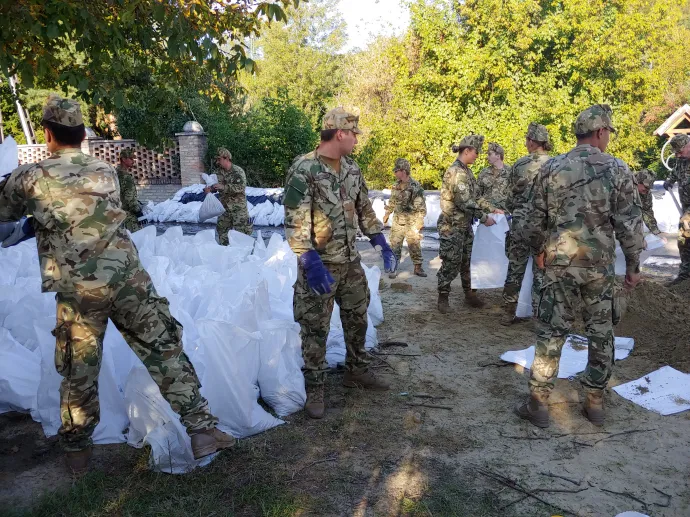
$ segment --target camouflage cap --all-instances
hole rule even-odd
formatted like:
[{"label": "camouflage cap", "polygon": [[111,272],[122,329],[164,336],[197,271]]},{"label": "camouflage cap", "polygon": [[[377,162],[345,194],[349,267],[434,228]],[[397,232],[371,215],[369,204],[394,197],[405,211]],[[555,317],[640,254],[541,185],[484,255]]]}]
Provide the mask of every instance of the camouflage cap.
[{"label": "camouflage cap", "polygon": [[642,169],[635,174],[636,183],[641,184],[647,188],[647,189],[651,189],[656,178],[654,172],[648,169]]},{"label": "camouflage cap", "polygon": [[503,147],[497,143],[493,142],[488,143],[488,148],[487,152],[493,152],[501,156],[502,157],[504,157],[505,153]]},{"label": "camouflage cap", "polygon": [[690,141],[690,136],[683,134],[677,134],[670,139],[670,144],[674,152],[680,152]]},{"label": "camouflage cap", "polygon": [[399,170],[403,170],[410,174],[411,170],[411,166],[409,161],[405,159],[401,158],[397,158],[395,162],[393,169],[394,172]]},{"label": "camouflage cap", "polygon": [[547,128],[543,125],[533,122],[531,122],[528,127],[526,137],[536,142],[549,142],[549,134]]},{"label": "camouflage cap", "polygon": [[612,124],[612,111],[609,105],[605,104],[596,104],[583,111],[578,116],[573,127],[575,135],[583,135],[599,129],[605,128],[615,133],[616,131]]},{"label": "camouflage cap", "polygon": [[322,122],[322,130],[335,129],[350,130],[356,134],[360,134],[363,132],[358,128],[359,116],[353,114],[348,112],[342,107],[337,107],[326,113]]},{"label": "camouflage cap", "polygon": [[121,150],[119,156],[120,159],[125,158],[134,158],[135,154],[135,150],[133,147],[129,147]]},{"label": "camouflage cap", "polygon": [[83,124],[83,119],[79,103],[75,100],[62,98],[56,94],[50,94],[44,106],[42,121],[46,121],[69,127],[75,127]]},{"label": "camouflage cap", "polygon": [[216,159],[225,158],[226,158],[231,161],[232,161],[232,155],[228,149],[223,147],[219,147],[216,152]]},{"label": "camouflage cap", "polygon": [[480,135],[470,134],[472,135],[465,136],[460,142],[457,147],[461,149],[468,147],[472,147],[479,153],[481,154],[484,140],[484,135]]}]

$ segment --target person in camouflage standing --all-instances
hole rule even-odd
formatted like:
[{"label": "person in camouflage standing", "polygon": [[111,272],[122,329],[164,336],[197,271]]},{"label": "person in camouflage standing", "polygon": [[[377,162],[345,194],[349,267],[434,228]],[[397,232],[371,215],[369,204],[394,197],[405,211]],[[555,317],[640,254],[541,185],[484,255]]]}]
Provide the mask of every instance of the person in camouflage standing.
[{"label": "person in camouflage standing", "polygon": [[[530,154],[521,158],[514,163],[509,178],[509,194],[506,208],[512,214],[511,225],[511,230],[506,234],[509,263],[503,293],[504,308],[505,314],[500,323],[506,326],[518,321],[515,316],[520,292],[530,255],[529,244],[517,238],[515,230],[524,222],[531,209],[529,201],[529,193],[533,182],[540,168],[549,158],[547,152],[553,148],[546,127],[540,124],[533,122],[528,125],[525,143],[527,150]],[[533,304],[535,311],[541,287],[544,272],[535,265],[533,260],[532,272],[533,276]]]},{"label": "person in camouflage standing", "polygon": [[85,472],[91,454],[92,434],[99,422],[98,378],[105,332],[109,317],[148,370],[165,398],[179,415],[191,438],[193,453],[198,458],[232,445],[235,439],[216,429],[217,419],[210,413],[193,366],[183,351],[181,338],[182,326],[171,316],[167,300],[158,296],[149,276],[140,263],[137,251],[122,225],[127,216],[121,207],[117,175],[111,166],[81,152],[81,142],[86,134],[78,102],[52,94],[44,106],[42,123],[50,157],[38,163],[21,166],[0,184],[0,221],[17,220],[27,214],[33,215],[41,271],[43,292],[56,292],[57,312],[55,365],[63,379],[60,388],[62,426],[59,432],[66,454],[66,465],[75,473]]},{"label": "person in camouflage standing", "polygon": [[463,138],[459,145],[452,145],[452,152],[458,153],[455,161],[444,174],[440,198],[441,213],[438,219],[437,226],[440,238],[439,253],[442,264],[437,274],[438,286],[438,310],[444,314],[450,312],[449,295],[452,281],[460,274],[466,302],[472,307],[478,308],[485,307],[484,303],[471,288],[470,265],[474,235],[472,226],[474,218],[478,218],[481,223],[491,227],[495,222],[489,212],[504,213],[488,201],[477,197],[477,188],[475,176],[469,167],[476,159],[481,151],[484,139],[483,135],[470,135]]},{"label": "person in camouflage standing", "polygon": [[665,189],[671,191],[677,181],[682,213],[679,222],[678,246],[681,262],[678,275],[669,285],[674,285],[690,278],[690,136],[683,134],[677,134],[670,141],[671,146],[675,153],[676,161],[673,169],[664,184]]},{"label": "person in camouflage standing", "polygon": [[[408,160],[400,158],[395,161],[393,170],[397,180],[391,189],[391,197],[386,207],[383,222],[387,223],[391,213],[395,214],[391,230],[390,241],[392,250],[399,264],[401,257],[403,241],[407,239],[409,253],[414,265],[414,274],[421,277],[427,276],[422,267],[421,232],[424,225],[424,218],[427,212],[423,189],[419,183],[410,177],[411,167]],[[398,270],[389,275],[391,279],[397,276]]]},{"label": "person in camouflage standing", "polygon": [[652,190],[655,179],[655,175],[650,169],[642,169],[635,174],[637,186],[641,201],[643,221],[651,233],[658,236],[661,233],[658,227],[653,210],[653,201]]},{"label": "person in camouflage standing", "polygon": [[136,186],[130,171],[134,163],[134,148],[125,148],[120,152],[119,159],[119,164],[116,170],[120,187],[120,199],[122,204],[122,208],[127,215],[123,225],[126,229],[133,233],[140,229],[140,225],[138,219],[142,214],[141,207],[138,200]]},{"label": "person in camouflage standing", "polygon": [[216,229],[219,243],[225,246],[229,245],[228,231],[232,229],[249,235],[253,234],[253,226],[248,213],[246,194],[246,175],[243,169],[233,163],[231,153],[225,148],[220,147],[217,151],[215,160],[218,166],[212,171],[218,176],[218,182],[214,187],[219,193],[219,198],[226,212],[218,217]]},{"label": "person in camouflage standing", "polygon": [[477,178],[477,196],[488,201],[494,206],[503,210],[507,210],[506,203],[509,194],[508,189],[511,167],[504,163],[504,149],[498,143],[490,142],[488,145],[487,160],[491,166],[482,169]]},{"label": "person in camouflage standing", "polygon": [[574,128],[578,145],[569,152],[551,159],[542,166],[532,188],[532,209],[518,230],[520,238],[529,243],[539,266],[545,268],[539,307],[536,349],[529,382],[531,396],[527,402],[516,407],[517,415],[540,427],[549,427],[549,413],[546,405],[558,372],[561,351],[575,317],[574,308],[581,306],[589,348],[587,368],[581,378],[586,394],[583,410],[586,417],[596,426],[604,423],[603,392],[611,375],[614,359],[613,322],[621,316],[613,313],[615,242],[617,237],[626,260],[625,286],[632,289],[639,281],[640,252],[644,249],[640,200],[632,176],[625,164],[604,152],[614,129],[609,105],[594,105],[578,115]]},{"label": "person in camouflage standing", "polygon": [[346,370],[342,384],[348,388],[360,387],[375,390],[388,390],[388,384],[371,370],[365,346],[367,326],[367,311],[370,295],[366,278],[356,246],[358,226],[383,257],[385,272],[394,272],[397,265],[396,258],[382,233],[383,227],[372,208],[366,184],[358,165],[349,156],[357,142],[359,118],[340,107],[327,112],[323,119],[320,143],[316,150],[296,158],[287,173],[283,204],[285,208],[285,231],[287,242],[298,257],[298,275],[294,288],[294,318],[300,324],[304,365],[303,370],[307,389],[306,414],[312,418],[322,418],[325,410],[324,395],[325,374],[328,369],[326,358],[326,345],[334,301],[338,303],[346,346]]}]

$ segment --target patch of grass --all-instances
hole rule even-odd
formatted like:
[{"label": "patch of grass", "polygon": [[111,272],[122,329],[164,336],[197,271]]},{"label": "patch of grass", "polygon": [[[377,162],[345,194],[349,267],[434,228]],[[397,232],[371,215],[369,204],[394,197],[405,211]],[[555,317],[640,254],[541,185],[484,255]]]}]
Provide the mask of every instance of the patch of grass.
[{"label": "patch of grass", "polygon": [[461,485],[452,483],[444,483],[437,486],[431,486],[426,494],[419,501],[412,501],[408,499],[403,499],[403,508],[407,509],[406,514],[412,517],[433,516],[441,515],[447,517],[491,517],[499,515],[506,516],[513,514],[500,509],[500,502],[497,496],[491,492],[478,492]]}]

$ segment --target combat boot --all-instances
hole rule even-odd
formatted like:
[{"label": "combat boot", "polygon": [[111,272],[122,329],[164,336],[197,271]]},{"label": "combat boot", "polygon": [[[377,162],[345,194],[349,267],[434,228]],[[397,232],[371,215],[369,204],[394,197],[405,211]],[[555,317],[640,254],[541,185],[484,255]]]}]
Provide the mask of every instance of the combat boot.
[{"label": "combat boot", "polygon": [[323,418],[325,410],[324,393],[324,384],[318,384],[316,385],[307,385],[307,399],[304,407],[307,414],[310,418],[317,419]]},{"label": "combat boot", "polygon": [[442,314],[446,314],[450,312],[449,299],[449,293],[439,293],[438,298],[438,309]]},{"label": "combat boot", "polygon": [[232,447],[236,441],[234,437],[221,431],[214,427],[213,429],[202,431],[191,436],[192,451],[195,459],[199,459],[224,449]]},{"label": "combat boot", "polygon": [[505,326],[509,326],[516,322],[517,322],[516,313],[517,307],[517,303],[504,303],[504,315],[500,322],[501,325]]},{"label": "combat boot", "polygon": [[65,457],[65,464],[70,474],[77,475],[83,474],[88,470],[88,466],[92,453],[92,448],[90,446],[79,451],[67,451]]},{"label": "combat boot", "polygon": [[348,371],[344,374],[343,385],[348,388],[360,388],[378,391],[385,391],[389,389],[389,385],[385,380],[380,377],[378,377],[370,370],[363,371],[365,372],[355,374],[355,373]]},{"label": "combat boot", "polygon": [[389,277],[389,279],[393,279],[397,278],[398,274],[398,273],[397,269],[396,271],[392,272],[388,275]]},{"label": "combat boot", "polygon": [[416,264],[414,267],[414,275],[421,277],[426,277],[428,276],[426,272],[423,269],[421,264]]},{"label": "combat boot", "polygon": [[465,300],[467,304],[471,307],[476,308],[484,308],[487,304],[479,298],[474,290],[470,290],[465,293]]},{"label": "combat boot", "polygon": [[548,392],[537,392],[535,391],[530,393],[530,399],[526,402],[522,404],[518,404],[515,408],[515,413],[521,418],[528,421],[534,425],[541,428],[549,427],[549,413],[547,404],[550,393]]},{"label": "combat boot", "polygon": [[586,390],[586,398],[583,407],[583,413],[590,422],[596,426],[602,426],[605,420],[605,416],[603,404],[604,392],[603,390]]}]

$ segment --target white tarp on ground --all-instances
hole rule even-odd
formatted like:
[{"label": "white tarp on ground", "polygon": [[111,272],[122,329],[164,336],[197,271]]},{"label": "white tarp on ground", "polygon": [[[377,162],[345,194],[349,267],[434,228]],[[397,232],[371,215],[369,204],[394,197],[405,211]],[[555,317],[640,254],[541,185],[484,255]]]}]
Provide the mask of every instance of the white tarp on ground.
[{"label": "white tarp on ground", "polygon": [[[588,346],[586,337],[575,335],[569,335],[563,347],[559,367],[558,378],[570,378],[585,370],[588,359]],[[530,368],[534,360],[535,350],[535,346],[530,347],[522,350],[505,352],[501,357],[502,360],[520,365],[527,369]],[[614,348],[614,354],[615,360],[621,360],[627,358],[631,352],[634,346],[634,338],[615,337]]]},{"label": "white tarp on ground", "polygon": [[664,415],[670,415],[690,409],[690,375],[679,371],[669,366],[665,366],[638,379],[613,388],[619,395],[651,411]]},{"label": "white tarp on ground", "polygon": [[[183,341],[185,352],[194,364],[213,413],[220,418],[221,428],[237,437],[252,435],[283,423],[258,405],[259,396],[281,417],[301,409],[305,400],[299,328],[293,318],[292,299],[297,270],[296,257],[279,235],[273,234],[269,243],[232,231],[228,248],[216,244],[213,229],[185,237],[180,227],[171,228],[159,238],[151,225],[133,236],[142,260],[160,295],[169,298],[171,312],[184,326]],[[30,240],[0,251],[0,397],[0,411],[29,410],[48,436],[55,435],[60,425],[59,406],[59,377],[54,366],[54,337],[50,334],[55,324],[55,293],[41,293],[35,240]],[[136,356],[110,322],[105,338],[99,389],[101,420],[93,436],[96,443],[125,443],[139,447],[148,442],[152,448],[152,467],[164,471],[183,472],[195,466],[187,433]],[[368,349],[377,344],[375,325],[384,319],[378,291],[380,269],[364,266],[372,295],[369,311]],[[337,311],[331,322],[327,359],[332,366],[344,359],[345,347]]]}]

